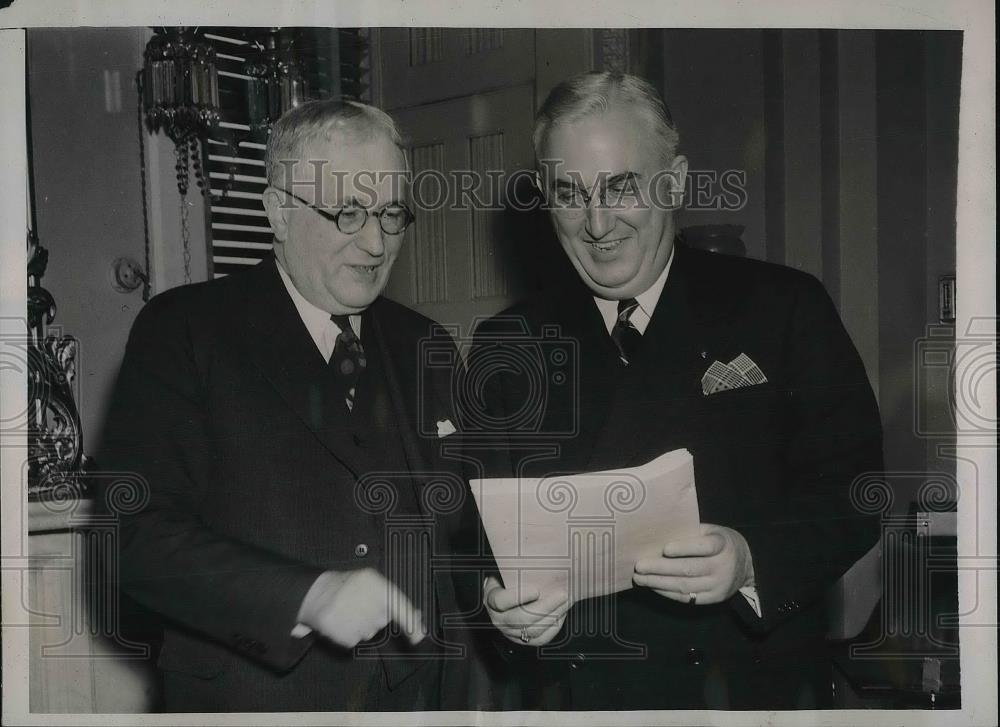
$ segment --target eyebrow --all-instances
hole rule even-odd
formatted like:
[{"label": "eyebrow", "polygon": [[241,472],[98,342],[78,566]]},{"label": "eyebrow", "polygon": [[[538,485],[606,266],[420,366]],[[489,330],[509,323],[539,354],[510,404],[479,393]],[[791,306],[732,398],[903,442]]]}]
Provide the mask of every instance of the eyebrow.
[{"label": "eyebrow", "polygon": [[342,201],[340,205],[332,205],[329,207],[344,209],[344,208],[355,207],[359,209],[372,210],[380,211],[390,207],[408,207],[405,201],[401,199],[394,198],[379,206],[366,207],[360,204],[358,198],[353,195]]},{"label": "eyebrow", "polygon": [[[631,171],[626,171],[607,178],[606,186],[610,186],[625,181],[642,179],[642,173]],[[558,179],[554,182],[556,187],[571,188],[581,188],[574,181],[565,179]]]},{"label": "eyebrow", "polygon": [[341,201],[340,205],[332,205],[334,206],[338,206],[342,208],[349,207],[356,207],[360,208],[364,207],[359,203],[357,196],[351,196]]}]

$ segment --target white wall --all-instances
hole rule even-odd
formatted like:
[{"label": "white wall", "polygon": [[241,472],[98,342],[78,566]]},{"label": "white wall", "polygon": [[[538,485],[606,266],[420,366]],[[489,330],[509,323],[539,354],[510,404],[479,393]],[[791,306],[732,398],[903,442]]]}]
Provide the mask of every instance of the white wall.
[{"label": "white wall", "polygon": [[[151,32],[148,28],[33,29],[27,32],[37,227],[40,242],[49,252],[49,265],[41,284],[54,295],[59,310],[53,325],[79,341],[77,400],[83,427],[85,453],[97,452],[104,414],[132,322],[143,305],[141,290],[121,294],[112,287],[112,262],[125,255],[144,265],[144,237],[136,72],[142,67],[142,54]],[[179,198],[174,181],[173,145],[164,135],[145,136],[153,292],[182,283]],[[200,196],[191,193],[192,279],[205,278],[205,231]]]}]

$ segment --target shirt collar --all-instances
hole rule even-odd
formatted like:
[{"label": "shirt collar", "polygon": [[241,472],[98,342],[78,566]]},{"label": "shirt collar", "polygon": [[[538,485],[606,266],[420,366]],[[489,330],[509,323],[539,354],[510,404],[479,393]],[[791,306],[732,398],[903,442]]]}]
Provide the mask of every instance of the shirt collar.
[{"label": "shirt collar", "polygon": [[[645,291],[637,296],[638,307],[632,314],[629,319],[640,333],[644,333],[650,321],[663,290],[675,256],[676,248],[676,243],[668,259],[666,266],[655,282]],[[609,300],[595,296],[594,298],[608,331],[611,331],[617,319],[618,313],[617,308],[618,300]]]},{"label": "shirt collar", "polygon": [[[324,357],[329,358],[330,352],[326,350],[329,346],[329,329],[333,329],[333,338],[342,331],[330,318],[330,313],[317,307],[310,302],[300,293],[279,261],[276,260],[278,272],[299,314],[311,337]],[[356,335],[360,337],[361,321],[361,315],[350,315],[349,320]]]}]

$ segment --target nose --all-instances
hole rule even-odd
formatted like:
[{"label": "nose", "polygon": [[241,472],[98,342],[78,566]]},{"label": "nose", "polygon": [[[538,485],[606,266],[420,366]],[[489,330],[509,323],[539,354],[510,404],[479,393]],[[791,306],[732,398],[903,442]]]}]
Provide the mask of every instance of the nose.
[{"label": "nose", "polygon": [[385,252],[385,244],[383,238],[383,233],[378,219],[370,216],[366,223],[358,233],[355,240],[355,244],[371,256],[377,258],[381,258]]},{"label": "nose", "polygon": [[595,240],[602,238],[610,232],[614,226],[614,219],[611,211],[597,199],[595,194],[595,199],[591,200],[588,206],[585,228],[587,233]]}]

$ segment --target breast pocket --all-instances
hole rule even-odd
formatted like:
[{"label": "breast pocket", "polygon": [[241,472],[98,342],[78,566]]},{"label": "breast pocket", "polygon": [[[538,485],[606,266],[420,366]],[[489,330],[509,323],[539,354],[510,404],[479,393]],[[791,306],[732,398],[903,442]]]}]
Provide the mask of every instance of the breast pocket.
[{"label": "breast pocket", "polygon": [[771,500],[780,479],[786,433],[782,421],[782,392],[770,383],[718,393],[705,397],[700,406],[701,438],[694,452],[697,486],[703,521],[735,527],[765,509]]},{"label": "breast pocket", "polygon": [[704,396],[699,409],[699,419],[705,444],[712,448],[719,448],[731,451],[735,449],[771,449],[780,445],[785,436],[782,422],[783,392],[771,382],[758,385],[748,386]]}]

